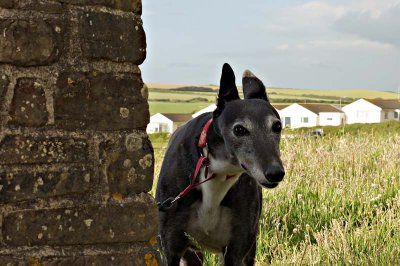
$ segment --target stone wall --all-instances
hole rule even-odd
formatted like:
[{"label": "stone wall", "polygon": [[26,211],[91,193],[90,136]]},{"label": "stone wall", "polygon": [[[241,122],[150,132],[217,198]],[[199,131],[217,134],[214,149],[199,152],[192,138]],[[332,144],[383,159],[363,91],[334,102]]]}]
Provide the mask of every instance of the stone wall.
[{"label": "stone wall", "polygon": [[0,0],[0,242],[0,265],[158,265],[155,238],[157,227],[157,211],[154,200],[148,193],[153,182],[153,150],[145,131],[149,118],[147,90],[142,81],[139,66],[146,57],[146,41],[141,19],[141,0]]}]

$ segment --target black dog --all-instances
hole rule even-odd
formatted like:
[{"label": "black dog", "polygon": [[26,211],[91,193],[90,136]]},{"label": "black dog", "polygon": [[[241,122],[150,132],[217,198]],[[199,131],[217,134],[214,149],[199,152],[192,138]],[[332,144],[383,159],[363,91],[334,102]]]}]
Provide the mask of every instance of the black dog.
[{"label": "black dog", "polygon": [[256,240],[261,209],[262,192],[260,187],[275,188],[285,175],[280,156],[279,146],[281,129],[281,123],[279,115],[269,102],[263,83],[248,70],[244,72],[243,81],[244,100],[240,99],[236,88],[234,72],[228,64],[223,65],[216,111],[196,117],[180,128],[172,136],[163,163],[157,186],[156,198],[160,205],[160,229],[159,242],[166,265],[179,265],[181,260],[189,265],[202,265],[202,255],[200,249],[205,249],[222,255],[225,265],[253,265],[256,249]]}]

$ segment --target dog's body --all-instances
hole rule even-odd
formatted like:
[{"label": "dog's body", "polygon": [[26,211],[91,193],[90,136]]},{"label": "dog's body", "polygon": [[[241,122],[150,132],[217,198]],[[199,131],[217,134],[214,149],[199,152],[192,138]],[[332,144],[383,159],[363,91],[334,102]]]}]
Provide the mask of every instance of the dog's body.
[{"label": "dog's body", "polygon": [[[177,195],[187,187],[201,153],[208,157],[209,165],[207,171],[204,166],[200,172],[198,182],[203,181],[212,175],[213,179],[202,184],[175,203],[171,208],[160,212],[160,244],[167,265],[179,265],[181,258],[189,265],[201,265],[202,257],[198,251],[198,247],[222,254],[226,265],[253,265],[256,247],[256,239],[261,208],[261,188],[257,183],[270,188],[274,187],[282,180],[284,172],[279,155],[280,125],[279,116],[269,103],[262,82],[249,72],[245,72],[243,82],[245,100],[240,100],[237,91],[233,72],[229,65],[225,64],[223,70],[217,108],[213,113],[206,113],[190,121],[172,135],[164,160],[159,178],[156,195],[157,202],[162,202]],[[212,118],[213,120],[206,138],[208,145],[204,148],[198,148],[198,141],[204,125]]]}]

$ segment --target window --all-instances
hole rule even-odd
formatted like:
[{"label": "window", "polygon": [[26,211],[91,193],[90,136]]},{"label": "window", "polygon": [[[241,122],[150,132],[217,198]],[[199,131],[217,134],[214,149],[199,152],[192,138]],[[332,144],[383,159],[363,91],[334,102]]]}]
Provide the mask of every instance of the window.
[{"label": "window", "polygon": [[304,123],[308,123],[309,120],[308,117],[301,117],[301,122]]},{"label": "window", "polygon": [[387,119],[388,119],[388,112],[384,112],[384,118]]},{"label": "window", "polygon": [[330,117],[327,118],[328,121],[332,121],[334,119]]},{"label": "window", "polygon": [[291,126],[291,117],[284,117],[283,121],[284,119],[284,127],[286,127],[290,128]]},{"label": "window", "polygon": [[395,111],[394,113],[394,117],[396,120],[399,116],[399,113]]}]

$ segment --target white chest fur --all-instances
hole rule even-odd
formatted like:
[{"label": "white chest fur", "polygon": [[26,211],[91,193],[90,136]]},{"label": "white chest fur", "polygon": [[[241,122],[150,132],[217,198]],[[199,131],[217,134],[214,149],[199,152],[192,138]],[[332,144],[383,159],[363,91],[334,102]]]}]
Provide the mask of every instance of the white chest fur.
[{"label": "white chest fur", "polygon": [[[188,234],[199,244],[204,248],[219,252],[221,252],[223,247],[227,245],[229,242],[231,231],[231,213],[229,208],[221,206],[221,202],[231,187],[235,184],[242,172],[242,170],[228,163],[210,158],[210,165],[209,172],[215,174],[215,178],[202,184],[200,188],[202,192],[202,201],[194,204],[191,209],[191,216],[188,230]],[[199,181],[205,180],[204,171],[202,168]],[[229,175],[229,179],[225,178]]]}]

